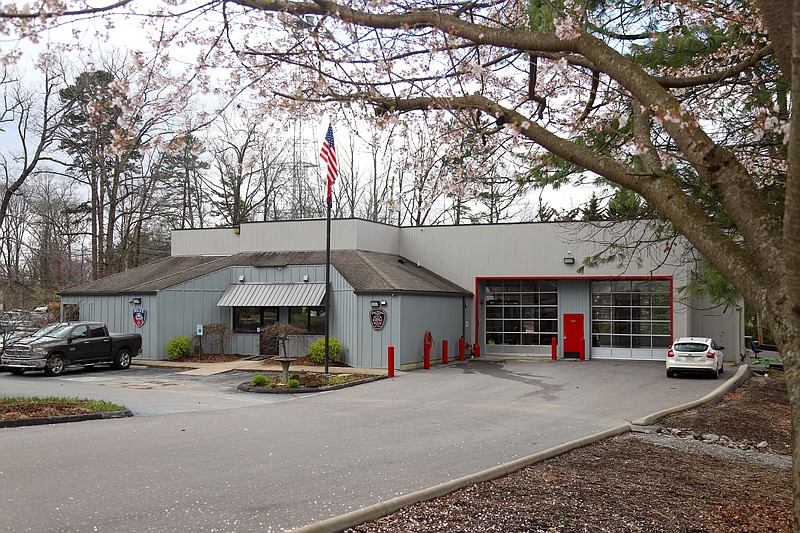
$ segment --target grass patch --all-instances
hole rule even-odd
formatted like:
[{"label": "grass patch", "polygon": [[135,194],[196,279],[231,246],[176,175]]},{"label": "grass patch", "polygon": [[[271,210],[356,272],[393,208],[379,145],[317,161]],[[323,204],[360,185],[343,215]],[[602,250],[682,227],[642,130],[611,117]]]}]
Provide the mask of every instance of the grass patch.
[{"label": "grass patch", "polygon": [[364,378],[356,375],[339,375],[337,376],[332,376],[327,378],[327,384],[333,385],[337,384],[341,384],[357,380]]},{"label": "grass patch", "polygon": [[30,405],[34,406],[39,404],[46,405],[60,404],[77,407],[96,412],[124,411],[126,407],[102,400],[61,397],[47,397],[43,398],[35,397],[8,397],[6,398],[0,398],[0,406],[9,406]]},{"label": "grass patch", "polygon": [[783,361],[781,359],[771,358],[761,358],[753,361],[752,360],[752,364],[761,365],[773,363],[778,363]]}]

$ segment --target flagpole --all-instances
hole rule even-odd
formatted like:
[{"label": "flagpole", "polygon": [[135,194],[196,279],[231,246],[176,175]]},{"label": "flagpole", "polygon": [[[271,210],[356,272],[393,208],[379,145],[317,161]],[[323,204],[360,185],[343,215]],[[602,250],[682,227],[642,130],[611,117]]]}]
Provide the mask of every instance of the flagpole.
[{"label": "flagpole", "polygon": [[324,372],[327,376],[329,372],[329,367],[330,313],[330,307],[331,285],[330,281],[331,233],[332,188],[338,175],[338,162],[336,156],[335,145],[332,125],[330,123],[320,153],[321,158],[326,164],[327,193],[326,197],[327,203],[326,257],[325,274],[325,330],[324,353]]},{"label": "flagpole", "polygon": [[328,195],[327,202],[326,256],[325,277],[326,277],[325,286],[325,337],[324,360],[324,374],[329,374],[329,335],[330,313],[330,269],[331,247],[331,221],[332,197]]}]

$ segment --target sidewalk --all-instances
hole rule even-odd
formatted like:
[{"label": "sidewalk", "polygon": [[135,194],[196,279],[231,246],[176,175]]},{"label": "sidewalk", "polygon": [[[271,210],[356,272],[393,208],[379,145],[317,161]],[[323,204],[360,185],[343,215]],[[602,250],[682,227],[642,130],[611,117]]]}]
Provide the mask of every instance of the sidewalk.
[{"label": "sidewalk", "polygon": [[[152,360],[133,358],[132,365],[163,368],[184,369],[180,374],[198,376],[208,376],[233,371],[258,372],[282,372],[282,366],[278,364],[267,364],[262,360],[242,360],[226,362],[212,363],[169,361],[163,360]],[[386,369],[342,367],[329,366],[329,374],[358,374],[383,375],[387,373]],[[324,373],[324,366],[301,366],[290,366],[290,372],[306,371]]]}]

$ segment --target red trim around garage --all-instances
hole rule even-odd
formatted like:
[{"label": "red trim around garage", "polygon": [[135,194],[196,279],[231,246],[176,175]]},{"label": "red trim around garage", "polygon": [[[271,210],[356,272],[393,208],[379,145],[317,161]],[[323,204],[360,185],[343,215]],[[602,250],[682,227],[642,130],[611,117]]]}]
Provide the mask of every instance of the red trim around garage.
[{"label": "red trim around garage", "polygon": [[[475,308],[474,337],[474,343],[478,344],[479,338],[479,319],[481,295],[479,291],[479,285],[481,281],[491,280],[514,279],[540,279],[559,280],[563,279],[570,280],[580,279],[589,280],[635,280],[648,279],[669,280],[670,288],[670,341],[674,340],[674,280],[673,276],[479,276],[475,278],[475,297],[474,304]],[[589,320],[591,324],[591,316]]]}]

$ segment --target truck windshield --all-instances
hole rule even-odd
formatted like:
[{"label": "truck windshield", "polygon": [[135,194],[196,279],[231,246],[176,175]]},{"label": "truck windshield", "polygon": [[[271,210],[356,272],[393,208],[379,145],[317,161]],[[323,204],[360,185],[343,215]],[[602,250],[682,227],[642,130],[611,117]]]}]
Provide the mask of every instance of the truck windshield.
[{"label": "truck windshield", "polygon": [[68,324],[64,324],[45,334],[49,337],[64,339],[72,332],[73,326]]},{"label": "truck windshield", "polygon": [[64,326],[64,324],[54,323],[55,324],[50,324],[31,334],[30,336],[36,338],[47,336],[52,336],[52,331],[53,331]]}]

